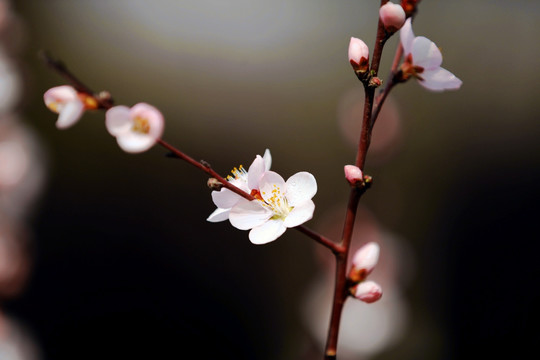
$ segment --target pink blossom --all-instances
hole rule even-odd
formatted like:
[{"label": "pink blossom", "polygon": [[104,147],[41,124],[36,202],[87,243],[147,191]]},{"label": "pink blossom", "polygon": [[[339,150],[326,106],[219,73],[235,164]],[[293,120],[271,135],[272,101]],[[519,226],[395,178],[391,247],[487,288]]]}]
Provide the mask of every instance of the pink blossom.
[{"label": "pink blossom", "polygon": [[418,82],[425,88],[432,91],[456,90],[460,88],[462,81],[450,72],[440,66],[442,62],[442,55],[436,44],[423,36],[415,37],[412,30],[411,19],[408,18],[400,31],[400,37],[402,46],[404,50],[405,60],[401,67],[403,74],[405,80],[412,76],[417,78]]},{"label": "pink blossom", "polygon": [[44,94],[44,101],[47,107],[52,111],[59,114],[56,124],[58,129],[66,129],[74,125],[81,117],[85,109],[85,105],[79,96],[78,92],[71,86],[65,85],[62,86],[54,87],[48,90]]},{"label": "pink blossom", "polygon": [[388,32],[393,33],[400,29],[403,25],[406,18],[406,14],[401,5],[398,5],[391,2],[388,2],[382,6],[379,11],[380,18],[385,28]]},{"label": "pink blossom", "polygon": [[145,103],[138,103],[131,108],[124,106],[116,106],[109,109],[106,113],[106,127],[110,134],[116,137],[119,146],[123,150],[129,153],[139,153],[150,149],[163,134],[164,126],[164,119],[162,114],[157,108]]},{"label": "pink blossom", "polygon": [[363,181],[363,174],[361,170],[357,166],[353,165],[345,165],[344,168],[345,176],[348,182],[353,186],[354,186]]},{"label": "pink blossom", "polygon": [[367,45],[361,40],[351,36],[348,52],[349,61],[353,68],[356,72],[363,73],[367,71],[369,67],[369,49]]},{"label": "pink blossom", "polygon": [[382,290],[380,286],[376,283],[372,281],[366,281],[361,283],[356,286],[356,290],[354,296],[358,299],[364,302],[368,303],[372,303],[378,300],[382,297]]}]

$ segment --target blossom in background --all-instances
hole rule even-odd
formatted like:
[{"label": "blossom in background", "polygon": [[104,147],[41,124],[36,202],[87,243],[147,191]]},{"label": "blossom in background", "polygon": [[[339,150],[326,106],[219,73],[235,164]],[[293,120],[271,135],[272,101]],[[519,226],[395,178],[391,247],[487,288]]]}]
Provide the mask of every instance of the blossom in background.
[{"label": "blossom in background", "polygon": [[399,30],[403,25],[405,21],[406,17],[405,11],[404,11],[402,6],[395,4],[391,2],[388,2],[379,8],[379,15],[382,22],[387,32],[393,33]]},{"label": "blossom in background", "polygon": [[44,93],[44,101],[47,107],[52,111],[59,114],[56,124],[57,128],[62,129],[66,129],[74,125],[81,117],[85,109],[95,109],[99,106],[93,97],[77,92],[72,86],[66,85],[55,87],[48,90]]},{"label": "blossom in background", "polygon": [[348,50],[348,55],[349,61],[351,65],[356,72],[361,74],[366,72],[369,67],[369,49],[367,45],[361,40],[355,37],[351,37]]},{"label": "blossom in background", "polygon": [[[271,155],[269,149],[266,150],[263,156],[257,155],[255,159],[249,167],[247,172],[241,164],[239,168],[234,168],[232,172],[233,176],[228,176],[227,179],[231,184],[248,193],[251,194],[252,190],[259,190],[259,181],[264,172],[268,171],[271,166]],[[228,219],[230,210],[242,197],[228,189],[223,187],[218,191],[213,191],[211,196],[213,201],[217,208],[206,220],[210,222],[220,222]]]},{"label": "blossom in background", "polygon": [[312,198],[317,193],[317,185],[314,176],[307,172],[300,172],[292,176],[286,181],[278,174],[271,171],[266,171],[259,180],[259,190],[252,192],[256,199],[251,201],[242,198],[230,209],[229,220],[233,226],[242,230],[251,230],[248,237],[253,244],[265,244],[275,240],[284,233],[287,228],[296,227],[311,219],[315,208]]},{"label": "blossom in background", "polygon": [[411,76],[417,78],[419,83],[425,88],[432,91],[454,90],[460,88],[462,81],[450,72],[440,66],[442,62],[442,54],[434,42],[422,36],[415,37],[413,32],[410,18],[408,18],[400,31],[400,39],[404,51],[405,59],[401,67],[403,74],[403,80],[407,80]]},{"label": "blossom in background", "polygon": [[139,153],[150,149],[162,135],[164,130],[164,118],[160,111],[151,105],[144,103],[139,103],[130,108],[126,106],[116,106],[109,109],[106,113],[106,127],[110,134],[116,137],[117,142],[121,149],[129,153]]},{"label": "blossom in background", "polygon": [[349,280],[356,284],[356,285],[351,288],[352,295],[356,298],[367,303],[371,303],[380,299],[382,295],[382,289],[378,284],[372,281],[364,281],[368,275],[372,272],[378,261],[380,250],[379,245],[374,242],[370,242],[361,247],[355,254],[352,261],[352,267],[348,275]]}]

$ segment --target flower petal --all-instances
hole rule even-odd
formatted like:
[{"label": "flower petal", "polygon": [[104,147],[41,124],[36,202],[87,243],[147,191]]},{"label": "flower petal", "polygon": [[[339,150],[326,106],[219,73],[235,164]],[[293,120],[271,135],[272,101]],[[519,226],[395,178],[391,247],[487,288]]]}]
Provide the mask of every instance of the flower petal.
[{"label": "flower petal", "polygon": [[263,158],[258,154],[255,159],[250,166],[248,170],[248,185],[249,189],[259,189],[259,181],[262,175],[265,171],[265,162]]},{"label": "flower petal", "polygon": [[137,117],[143,118],[148,120],[149,126],[149,130],[148,135],[155,139],[161,138],[164,128],[164,118],[162,114],[158,109],[153,106],[146,103],[139,103],[130,108],[130,118],[133,119]]},{"label": "flower petal", "polygon": [[311,199],[299,205],[294,207],[285,219],[283,224],[288,228],[294,227],[298,226],[311,219],[313,215],[315,208],[315,204]]},{"label": "flower petal", "polygon": [[426,71],[421,74],[423,79],[422,81],[418,80],[420,84],[427,89],[432,91],[455,90],[459,89],[462,84],[462,81],[454,75],[454,74],[443,68],[437,68],[436,70]]},{"label": "flower petal", "polygon": [[268,202],[273,202],[269,200],[276,195],[272,192],[278,188],[281,192],[281,196],[283,196],[285,191],[285,182],[283,178],[278,174],[272,171],[268,171],[264,173],[259,182],[259,188],[261,195],[264,200]]},{"label": "flower petal", "polygon": [[76,99],[65,104],[60,112],[58,119],[55,126],[59,129],[66,129],[74,125],[81,117],[84,110],[84,105],[81,100]]},{"label": "flower petal", "polygon": [[156,139],[149,135],[143,134],[135,133],[128,131],[117,136],[117,141],[120,148],[126,152],[131,153],[138,153],[143,152],[151,148],[155,143]]},{"label": "flower petal", "polygon": [[48,90],[44,94],[44,101],[47,107],[48,107],[53,111],[58,113],[60,109],[56,111],[51,107],[51,104],[56,103],[58,107],[58,105],[67,103],[77,99],[77,93],[75,89],[71,86],[67,85],[60,86],[54,87]]},{"label": "flower petal", "polygon": [[278,219],[279,220],[270,220],[259,226],[254,228],[250,231],[249,236],[250,241],[254,244],[259,245],[265,244],[275,240],[285,232],[286,228],[283,221]]},{"label": "flower petal", "polygon": [[316,194],[317,190],[317,184],[315,179],[313,175],[307,172],[300,172],[295,174],[288,179],[286,183],[286,195],[288,205],[294,207],[299,205],[311,199]]},{"label": "flower petal", "polygon": [[[442,55],[435,43],[428,39],[422,36],[420,36],[415,38],[412,44],[411,52],[413,60],[414,65],[423,67],[426,70],[435,69],[441,66],[442,60]],[[423,72],[419,74],[423,77]]]},{"label": "flower petal", "polygon": [[214,203],[218,208],[229,209],[233,207],[242,197],[239,195],[226,188],[223,188],[219,191],[214,191],[211,193],[212,199]]},{"label": "flower petal", "polygon": [[258,200],[250,201],[241,198],[236,205],[230,210],[229,219],[233,226],[241,230],[247,230],[261,225],[271,218],[273,214],[271,211],[263,207]]},{"label": "flower petal", "polygon": [[404,50],[404,53],[407,54],[411,53],[412,45],[415,38],[412,28],[411,22],[410,18],[405,21],[405,22],[403,26],[400,30],[400,38],[401,44]]},{"label": "flower petal", "polygon": [[105,124],[108,131],[111,135],[116,136],[123,133],[129,132],[132,126],[132,123],[130,117],[130,109],[126,106],[115,106],[107,110]]},{"label": "flower petal", "polygon": [[265,162],[265,171],[266,171],[270,170],[271,166],[272,160],[271,154],[269,149],[266,149],[264,155],[263,154],[263,159]]},{"label": "flower petal", "polygon": [[219,222],[227,220],[229,216],[230,209],[226,209],[218,208],[207,218],[207,221],[212,222]]}]

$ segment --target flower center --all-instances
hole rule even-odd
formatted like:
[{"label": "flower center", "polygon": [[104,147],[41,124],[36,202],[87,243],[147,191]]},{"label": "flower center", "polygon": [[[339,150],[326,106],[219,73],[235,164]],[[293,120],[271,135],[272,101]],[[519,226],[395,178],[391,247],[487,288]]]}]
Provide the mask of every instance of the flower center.
[{"label": "flower center", "polygon": [[260,193],[256,190],[258,194],[254,195],[252,190],[252,195],[258,200],[262,203],[262,205],[272,211],[274,214],[270,220],[285,219],[293,208],[294,207],[289,206],[286,198],[279,187],[274,184],[271,192],[271,196],[266,196],[266,192],[261,193],[267,198],[264,200]]},{"label": "flower center", "polygon": [[414,65],[413,61],[412,54],[408,54],[405,59],[401,67],[401,69],[406,80],[410,77],[415,77],[419,80],[423,80],[422,76],[420,74],[424,72],[424,68],[420,66]]},{"label": "flower center", "polygon": [[148,119],[140,117],[141,116],[136,116],[133,120],[133,124],[132,131],[144,134],[148,134],[150,130],[150,125]]}]

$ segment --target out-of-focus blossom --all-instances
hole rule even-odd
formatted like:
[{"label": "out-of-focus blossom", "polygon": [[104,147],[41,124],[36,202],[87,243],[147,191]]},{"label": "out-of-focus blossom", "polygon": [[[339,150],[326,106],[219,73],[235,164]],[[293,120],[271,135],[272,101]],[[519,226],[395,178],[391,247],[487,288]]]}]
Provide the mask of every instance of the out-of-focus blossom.
[{"label": "out-of-focus blossom", "polygon": [[[227,178],[228,182],[249,194],[251,194],[252,190],[259,190],[259,181],[264,172],[269,171],[271,166],[271,155],[269,149],[266,150],[263,156],[257,155],[246,173],[246,171],[241,164],[239,168],[234,168],[232,172],[233,176],[228,176]],[[213,191],[211,195],[213,201],[217,208],[206,220],[210,222],[220,222],[228,219],[230,210],[242,197],[239,195],[226,188],[221,188],[221,191]]]},{"label": "out-of-focus blossom", "polygon": [[355,298],[362,301],[366,303],[372,303],[379,300],[382,296],[382,290],[380,286],[376,283],[372,281],[365,281],[360,283],[355,287],[354,294]]},{"label": "out-of-focus blossom", "polygon": [[368,70],[369,66],[369,49],[367,45],[361,40],[355,37],[351,37],[349,45],[348,52],[349,61],[355,72],[360,73],[364,73]]},{"label": "out-of-focus blossom", "polygon": [[379,15],[382,22],[387,32],[392,33],[396,32],[402,27],[404,23],[406,18],[406,14],[401,5],[398,5],[391,2],[388,2],[379,8]]},{"label": "out-of-focus blossom", "polygon": [[269,170],[261,176],[259,183],[259,191],[251,191],[257,200],[250,201],[242,198],[230,209],[229,220],[233,226],[242,230],[251,230],[248,237],[253,244],[265,244],[275,240],[284,233],[287,228],[296,227],[311,219],[315,208],[312,198],[317,193],[317,185],[314,176],[307,172],[299,172],[292,176],[286,181],[278,174]]},{"label": "out-of-focus blossom", "polygon": [[422,86],[427,89],[433,91],[455,90],[460,88],[463,82],[453,74],[440,66],[442,63],[442,54],[434,42],[422,36],[416,37],[413,32],[410,18],[408,18],[400,31],[400,38],[404,53],[405,59],[401,67],[404,81],[411,77],[415,77]]},{"label": "out-of-focus blossom", "polygon": [[138,153],[143,152],[151,148],[162,135],[164,130],[164,119],[162,114],[157,108],[145,103],[139,103],[130,108],[126,106],[116,106],[109,109],[106,113],[106,127],[110,134],[116,137],[118,144],[123,151],[130,153]]},{"label": "out-of-focus blossom", "polygon": [[12,62],[4,52],[3,48],[0,47],[0,115],[12,110],[19,99],[22,91],[21,79]]},{"label": "out-of-focus blossom", "polygon": [[39,350],[35,342],[29,334],[26,328],[0,311],[0,359],[5,360],[38,360],[42,358]]},{"label": "out-of-focus blossom", "polygon": [[26,232],[22,231],[19,226],[16,232],[13,220],[7,221],[5,217],[1,217],[0,224],[0,294],[1,298],[17,296],[25,284],[30,270],[30,261],[27,249],[27,240],[25,236]]},{"label": "out-of-focus blossom", "polygon": [[61,85],[63,86],[54,87],[48,90],[44,94],[44,101],[47,107],[52,111],[59,114],[56,124],[58,129],[66,129],[74,125],[81,117],[86,107],[87,108],[97,108],[97,102],[93,98],[77,92],[72,86],[66,85]]},{"label": "out-of-focus blossom", "polygon": [[363,174],[361,170],[357,166],[353,165],[345,165],[344,168],[345,177],[349,183],[350,185],[355,186],[359,183],[363,181]]}]

